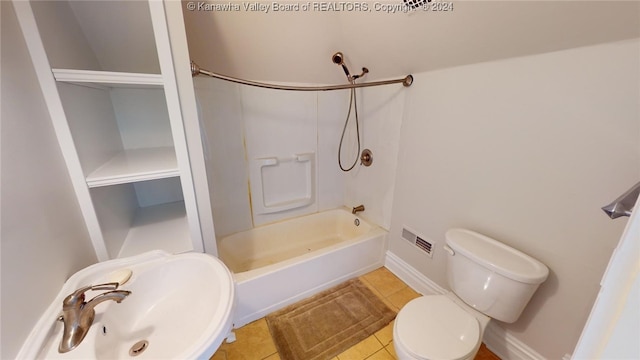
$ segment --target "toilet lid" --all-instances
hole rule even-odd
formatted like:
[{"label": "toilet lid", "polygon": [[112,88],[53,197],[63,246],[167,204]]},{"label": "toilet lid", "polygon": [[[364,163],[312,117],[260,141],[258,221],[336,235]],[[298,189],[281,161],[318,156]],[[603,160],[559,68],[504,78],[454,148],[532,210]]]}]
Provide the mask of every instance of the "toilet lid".
[{"label": "toilet lid", "polygon": [[396,318],[395,325],[398,338],[393,341],[399,341],[410,354],[418,358],[435,359],[450,359],[454,360],[466,358],[479,343],[480,328],[477,319],[445,296],[425,296],[412,300],[403,307]]}]

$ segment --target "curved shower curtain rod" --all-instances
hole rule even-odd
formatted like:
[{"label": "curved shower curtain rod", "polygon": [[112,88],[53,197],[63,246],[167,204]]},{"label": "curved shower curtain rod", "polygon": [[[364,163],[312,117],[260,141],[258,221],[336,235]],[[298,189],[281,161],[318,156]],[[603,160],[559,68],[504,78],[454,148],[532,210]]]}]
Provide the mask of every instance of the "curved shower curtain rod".
[{"label": "curved shower curtain rod", "polygon": [[389,80],[359,83],[352,83],[341,85],[313,86],[296,86],[278,85],[251,81],[219,74],[200,68],[195,62],[191,61],[191,70],[192,76],[196,76],[200,74],[205,75],[223,80],[246,85],[264,88],[280,90],[301,91],[325,91],[349,89],[376,86],[386,85],[398,83],[402,83],[406,87],[412,86],[413,80],[413,76],[408,74],[405,78]]}]

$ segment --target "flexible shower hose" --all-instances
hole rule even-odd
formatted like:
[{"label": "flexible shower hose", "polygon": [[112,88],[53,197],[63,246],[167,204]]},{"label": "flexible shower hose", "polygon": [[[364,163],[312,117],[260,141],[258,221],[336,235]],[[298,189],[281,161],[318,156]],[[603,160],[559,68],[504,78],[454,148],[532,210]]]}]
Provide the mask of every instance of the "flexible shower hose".
[{"label": "flexible shower hose", "polygon": [[[359,127],[359,123],[357,105],[357,99],[355,91],[355,87],[350,90],[350,100],[349,107],[347,115],[340,140],[338,152],[338,162],[339,166],[342,171],[347,172],[353,169],[357,163],[359,158],[361,146],[360,141]],[[353,163],[350,167],[345,169],[342,164],[341,159],[341,154],[343,142],[345,134],[350,118],[351,118],[352,106],[354,107],[356,129],[357,145],[358,149],[356,155],[356,157]]]}]

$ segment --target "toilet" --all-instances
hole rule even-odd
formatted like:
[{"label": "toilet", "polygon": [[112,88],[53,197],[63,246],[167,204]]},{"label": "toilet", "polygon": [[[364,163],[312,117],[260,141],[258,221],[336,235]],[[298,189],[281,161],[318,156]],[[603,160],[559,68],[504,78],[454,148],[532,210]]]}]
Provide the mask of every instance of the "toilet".
[{"label": "toilet", "polygon": [[539,285],[546,280],[549,271],[547,267],[537,260],[496,240],[475,232],[463,229],[452,229],[446,232],[447,278],[451,291],[444,295],[422,296],[407,303],[399,312],[396,318],[393,330],[394,347],[399,360],[454,360],[473,359],[480,347],[484,331],[491,319],[511,323],[517,320]]}]

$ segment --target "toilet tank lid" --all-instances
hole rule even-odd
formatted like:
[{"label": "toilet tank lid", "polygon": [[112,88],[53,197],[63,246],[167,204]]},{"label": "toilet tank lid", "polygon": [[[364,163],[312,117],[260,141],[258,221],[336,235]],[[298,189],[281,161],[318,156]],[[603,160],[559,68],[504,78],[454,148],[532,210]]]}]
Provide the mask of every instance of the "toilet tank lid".
[{"label": "toilet tank lid", "polygon": [[451,229],[446,232],[446,243],[455,251],[475,261],[481,265],[493,271],[511,279],[525,283],[538,284],[545,281],[549,272],[548,268],[543,264],[537,260],[498,241],[481,234],[465,229]]}]

